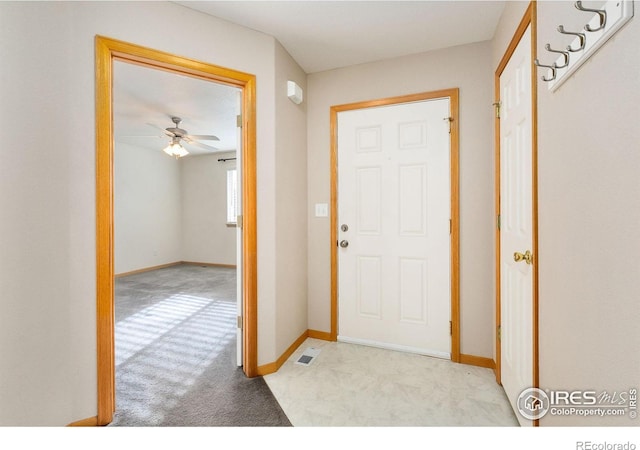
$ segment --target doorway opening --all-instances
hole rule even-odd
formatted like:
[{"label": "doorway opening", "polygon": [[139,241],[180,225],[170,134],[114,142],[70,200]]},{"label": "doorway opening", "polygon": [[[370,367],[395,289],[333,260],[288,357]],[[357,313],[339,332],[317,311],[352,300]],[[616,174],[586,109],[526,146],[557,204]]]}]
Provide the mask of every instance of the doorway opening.
[{"label": "doorway opening", "polygon": [[[349,250],[349,243],[345,233],[357,233],[372,236],[378,234],[376,226],[383,224],[376,219],[384,214],[382,196],[380,202],[370,192],[381,192],[376,183],[384,178],[374,162],[368,161],[358,170],[362,187],[370,193],[360,199],[369,206],[370,215],[362,208],[353,220],[372,226],[359,231],[356,224],[338,223],[339,215],[339,181],[339,114],[345,112],[366,111],[393,106],[414,105],[425,102],[435,104],[440,100],[445,100],[445,110],[438,112],[438,124],[429,125],[421,120],[408,118],[402,124],[396,124],[402,139],[400,152],[411,153],[415,150],[424,148],[427,130],[431,126],[445,130],[443,139],[448,151],[445,162],[450,172],[444,186],[448,193],[444,215],[445,237],[438,240],[446,246],[449,283],[442,298],[450,309],[442,314],[438,326],[444,328],[446,350],[447,357],[456,362],[460,362],[459,288],[459,223],[458,88],[336,106],[331,108],[331,276],[332,283],[331,298],[331,340],[338,340],[341,323],[339,319],[341,304],[340,295],[341,251]],[[399,258],[398,275],[392,278],[402,278],[401,272],[405,275],[399,286],[393,286],[399,297],[406,299],[406,303],[393,307],[397,311],[405,308],[396,322],[423,329],[428,328],[425,312],[429,302],[423,277],[429,265],[424,259],[408,256]],[[422,212],[416,216],[414,205],[405,204],[406,229],[398,228],[398,222],[386,227],[395,230],[401,239],[410,236],[420,238],[426,237],[427,188],[424,184],[429,177],[426,163],[406,161],[392,168],[403,181],[394,188],[397,194],[404,189],[414,192],[416,187],[425,195],[415,199]],[[372,291],[363,278],[359,294],[355,293],[353,297],[362,298],[366,296],[378,298],[377,302],[358,306],[361,318],[377,320],[382,316],[383,288]],[[355,125],[357,139],[363,146],[355,154],[377,153],[378,140],[384,132],[373,128]],[[363,254],[355,265],[356,280],[361,275],[373,283],[373,273],[383,273],[383,259]],[[396,348],[405,351],[416,351],[412,346],[403,344]],[[403,201],[398,200],[396,206],[402,210]],[[408,330],[409,337],[417,331]],[[358,205],[352,205],[354,210],[358,210]],[[399,141],[396,135],[391,141]]]},{"label": "doorway opening", "polygon": [[96,36],[96,162],[97,290],[97,339],[98,425],[106,425],[112,421],[115,408],[115,390],[114,257],[114,144],[113,99],[114,61],[120,61],[238,88],[241,92],[239,121],[242,148],[238,158],[240,175],[239,201],[241,205],[238,225],[242,231],[238,244],[241,249],[239,253],[241,280],[237,283],[241,291],[241,307],[238,313],[239,336],[242,341],[241,364],[246,377],[257,376],[257,271],[256,248],[256,162],[255,153],[256,137],[255,76],[108,38]]},{"label": "doorway opening", "polygon": [[[141,426],[175,424],[174,410],[179,409],[184,423],[199,423],[189,411],[198,410],[199,401],[218,405],[223,399],[213,395],[210,382],[220,387],[216,391],[230,392],[234,384],[224,385],[223,381],[245,377],[232,363],[242,367],[241,340],[236,318],[241,308],[241,287],[236,286],[243,267],[238,267],[241,232],[237,227],[237,183],[239,173],[236,168],[237,154],[241,152],[241,138],[237,124],[240,108],[241,89],[235,87],[115,60],[113,87],[114,157],[114,219],[116,410],[113,425]],[[169,155],[176,145],[182,155]]]}]

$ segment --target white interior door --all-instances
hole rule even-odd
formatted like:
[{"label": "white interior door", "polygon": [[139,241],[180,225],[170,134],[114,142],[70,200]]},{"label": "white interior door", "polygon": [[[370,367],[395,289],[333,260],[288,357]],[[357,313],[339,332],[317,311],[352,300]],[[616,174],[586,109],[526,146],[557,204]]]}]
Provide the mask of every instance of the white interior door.
[{"label": "white interior door", "polygon": [[450,320],[451,314],[450,275],[450,135],[449,131],[450,99],[440,99],[338,112],[338,237],[341,244],[338,253],[338,340],[448,358],[451,354]]},{"label": "white interior door", "polygon": [[501,382],[522,425],[531,425],[531,421],[524,419],[518,412],[516,402],[521,392],[533,386],[533,265],[522,256],[530,254],[533,242],[532,201],[532,108],[531,85],[531,32],[527,29],[500,77],[500,276],[501,327],[500,332],[501,358]]}]

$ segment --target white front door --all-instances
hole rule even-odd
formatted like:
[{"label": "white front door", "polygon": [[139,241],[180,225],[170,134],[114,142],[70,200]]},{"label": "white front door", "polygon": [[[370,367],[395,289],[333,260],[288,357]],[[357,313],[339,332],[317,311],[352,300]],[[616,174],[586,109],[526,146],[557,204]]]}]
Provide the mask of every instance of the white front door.
[{"label": "white front door", "polygon": [[532,425],[531,421],[523,418],[518,412],[516,401],[522,391],[533,386],[533,266],[536,262],[529,259],[533,243],[532,148],[531,44],[531,34],[529,28],[524,34],[500,77],[500,306],[501,382],[518,418],[522,425]]},{"label": "white front door", "polygon": [[450,319],[451,315],[450,274],[450,135],[449,131],[450,99],[431,100],[338,112],[338,241],[338,340],[429,355],[450,359],[451,353]]}]

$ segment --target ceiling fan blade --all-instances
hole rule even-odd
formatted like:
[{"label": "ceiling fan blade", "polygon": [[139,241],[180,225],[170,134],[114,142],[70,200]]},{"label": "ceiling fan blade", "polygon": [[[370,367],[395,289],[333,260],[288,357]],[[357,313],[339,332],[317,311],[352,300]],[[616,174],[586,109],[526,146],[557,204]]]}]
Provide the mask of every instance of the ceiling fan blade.
[{"label": "ceiling fan blade", "polygon": [[212,135],[186,135],[185,138],[188,138],[194,140],[212,140],[217,141],[221,140],[216,136]]},{"label": "ceiling fan blade", "polygon": [[173,133],[164,128],[162,128],[156,125],[151,123],[148,123],[146,124],[161,131],[166,135],[170,137],[175,137],[177,136]]},{"label": "ceiling fan blade", "polygon": [[120,135],[116,137],[123,138],[159,138],[163,139],[166,137],[165,136],[158,134],[154,135]]},{"label": "ceiling fan blade", "polygon": [[213,152],[218,151],[220,150],[216,148],[190,139],[184,139],[185,142],[189,145],[200,148],[200,149]]}]

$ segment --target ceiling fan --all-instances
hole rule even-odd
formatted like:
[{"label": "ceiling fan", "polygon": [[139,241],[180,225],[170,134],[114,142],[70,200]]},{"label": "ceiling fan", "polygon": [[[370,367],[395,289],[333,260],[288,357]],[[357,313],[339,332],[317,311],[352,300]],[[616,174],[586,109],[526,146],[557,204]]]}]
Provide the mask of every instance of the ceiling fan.
[{"label": "ceiling fan", "polygon": [[200,140],[208,140],[219,141],[219,137],[212,135],[191,135],[184,129],[180,128],[180,124],[182,120],[180,117],[172,116],[171,119],[174,124],[174,127],[162,128],[153,124],[147,124],[162,131],[171,138],[169,145],[162,150],[171,156],[178,158],[185,156],[190,153],[181,145],[181,141],[183,141],[190,145],[200,148],[207,151],[217,151],[217,148],[198,142]]}]

